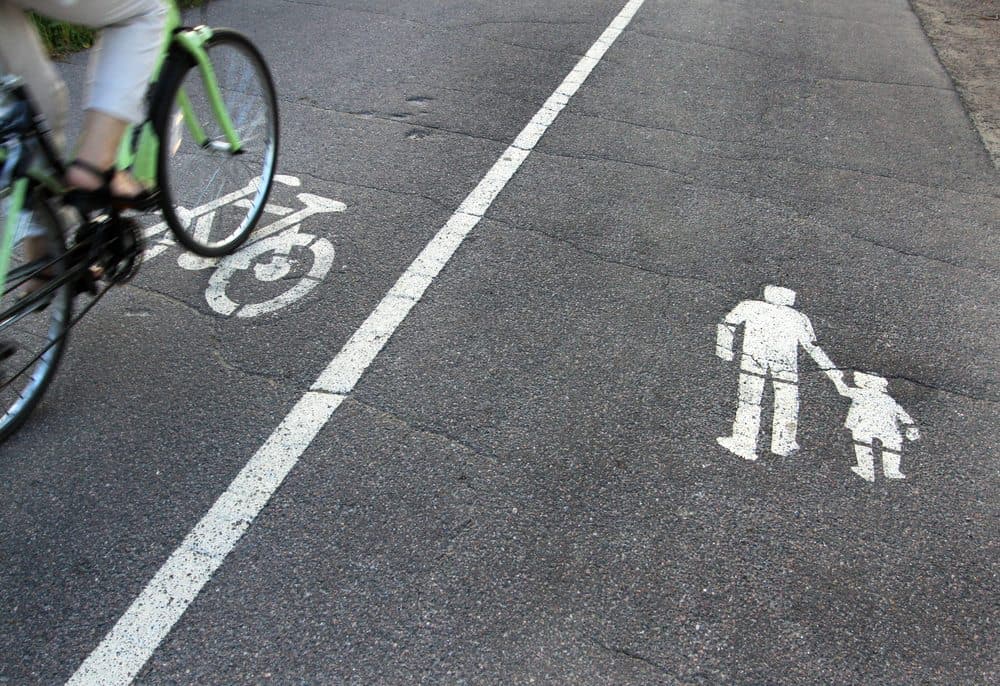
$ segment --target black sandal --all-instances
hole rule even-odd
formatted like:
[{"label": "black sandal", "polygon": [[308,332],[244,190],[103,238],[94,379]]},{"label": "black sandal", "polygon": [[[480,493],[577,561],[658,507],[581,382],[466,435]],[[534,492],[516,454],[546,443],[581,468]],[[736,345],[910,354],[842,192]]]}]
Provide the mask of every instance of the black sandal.
[{"label": "black sandal", "polygon": [[66,168],[76,167],[82,169],[100,180],[102,184],[97,189],[89,190],[72,188],[65,193],[66,201],[86,213],[112,208],[118,211],[128,210],[149,211],[156,208],[159,197],[158,191],[145,189],[133,196],[120,196],[112,194],[110,186],[116,172],[115,168],[102,170],[86,161],[75,159]]}]

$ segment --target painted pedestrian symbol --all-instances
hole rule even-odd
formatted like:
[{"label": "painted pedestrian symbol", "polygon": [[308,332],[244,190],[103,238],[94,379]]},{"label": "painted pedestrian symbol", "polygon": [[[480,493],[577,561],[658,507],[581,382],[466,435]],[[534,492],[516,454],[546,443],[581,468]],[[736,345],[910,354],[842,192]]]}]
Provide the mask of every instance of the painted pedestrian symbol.
[{"label": "painted pedestrian symbol", "polygon": [[794,290],[768,284],[764,289],[764,300],[749,300],[739,303],[718,326],[716,350],[718,356],[727,362],[734,359],[733,343],[738,327],[744,326],[742,351],[740,357],[739,400],[731,436],[718,438],[718,443],[731,452],[748,460],[757,460],[756,445],[760,428],[761,404],[766,381],[772,380],[774,395],[774,407],[772,423],[771,452],[786,457],[799,448],[796,438],[799,407],[798,386],[798,361],[799,347],[803,347],[822,369],[831,369],[833,364],[816,342],[814,331],[808,317],[793,308],[796,295]]},{"label": "painted pedestrian symbol", "polygon": [[844,382],[842,373],[832,369],[830,375],[840,393],[852,401],[844,426],[852,432],[857,463],[852,469],[860,477],[871,482],[875,481],[874,458],[875,445],[879,446],[884,476],[889,479],[902,479],[906,477],[900,470],[900,466],[903,437],[899,427],[906,427],[905,437],[912,441],[919,439],[919,431],[911,417],[895,401],[887,392],[888,380],[880,376],[854,371],[855,388],[850,387]]},{"label": "painted pedestrian symbol", "polygon": [[716,355],[727,362],[735,359],[734,343],[738,330],[743,327],[737,407],[731,435],[717,438],[718,444],[737,456],[753,461],[758,459],[757,446],[761,420],[763,395],[768,380],[772,382],[774,401],[772,419],[770,451],[780,456],[788,456],[800,448],[797,439],[799,409],[798,376],[799,348],[803,349],[831,380],[840,394],[852,400],[844,426],[852,433],[857,463],[851,470],[866,481],[875,481],[874,463],[876,446],[880,454],[884,476],[890,479],[905,479],[900,467],[903,438],[900,428],[905,426],[907,440],[918,440],[919,432],[912,419],[887,392],[889,381],[877,375],[854,371],[854,387],[847,385],[842,372],[817,343],[815,332],[808,317],[794,308],[796,294],[794,290],[768,284],[763,291],[763,300],[744,300],[728,313],[717,328]]}]

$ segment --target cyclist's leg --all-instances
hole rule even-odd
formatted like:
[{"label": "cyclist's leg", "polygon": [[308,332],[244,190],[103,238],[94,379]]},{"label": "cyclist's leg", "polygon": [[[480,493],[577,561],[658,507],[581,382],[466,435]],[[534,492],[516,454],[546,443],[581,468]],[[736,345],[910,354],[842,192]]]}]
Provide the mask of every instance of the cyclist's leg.
[{"label": "cyclist's leg", "polygon": [[[103,179],[86,170],[86,166],[104,170],[113,166],[119,142],[128,125],[140,122],[144,117],[144,99],[146,88],[159,54],[166,17],[166,8],[161,0],[11,0],[17,4],[56,19],[99,29],[101,34],[91,54],[87,80],[86,113],[75,157],[85,163],[84,167],[72,167],[68,172],[68,184],[79,188],[94,189],[103,184]],[[125,196],[135,195],[140,189],[127,174],[119,174],[112,183],[112,193]]]}]

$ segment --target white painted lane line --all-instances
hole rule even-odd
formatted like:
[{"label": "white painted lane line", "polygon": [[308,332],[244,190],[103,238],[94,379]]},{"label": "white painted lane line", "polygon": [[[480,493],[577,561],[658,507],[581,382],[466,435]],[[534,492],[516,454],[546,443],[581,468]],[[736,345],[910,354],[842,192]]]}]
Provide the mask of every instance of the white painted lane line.
[{"label": "white painted lane line", "polygon": [[342,401],[349,394],[372,361],[525,160],[544,133],[646,0],[630,0],[524,129],[405,272],[260,449],[170,557],[110,631],[69,680],[71,686],[127,684],[131,682],[233,548]]},{"label": "white painted lane line", "polygon": [[319,431],[344,399],[342,395],[308,392],[303,397],[164,564],[100,644],[71,677],[68,684],[127,684],[131,681],[235,545]]}]

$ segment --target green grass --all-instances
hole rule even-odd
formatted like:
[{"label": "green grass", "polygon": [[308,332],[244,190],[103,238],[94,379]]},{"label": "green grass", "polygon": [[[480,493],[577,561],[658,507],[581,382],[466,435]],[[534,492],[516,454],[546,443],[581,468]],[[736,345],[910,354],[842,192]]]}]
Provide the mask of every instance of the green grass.
[{"label": "green grass", "polygon": [[[90,29],[52,20],[35,15],[33,18],[41,36],[51,55],[55,57],[64,55],[91,47],[93,43],[95,35]],[[182,8],[188,8],[202,5],[206,0],[179,0],[178,5]]]}]

